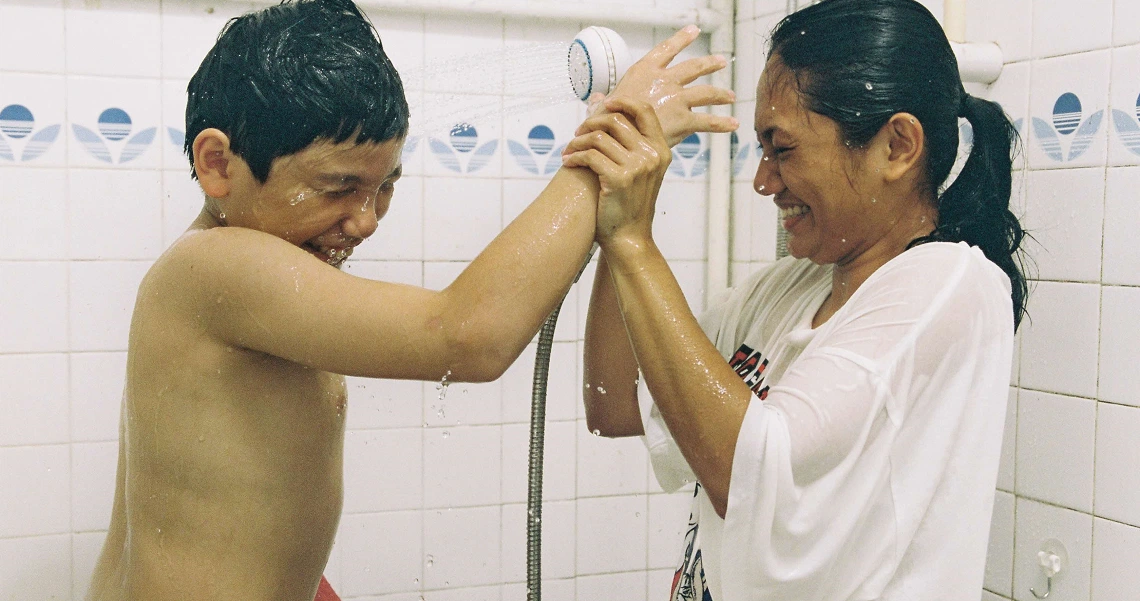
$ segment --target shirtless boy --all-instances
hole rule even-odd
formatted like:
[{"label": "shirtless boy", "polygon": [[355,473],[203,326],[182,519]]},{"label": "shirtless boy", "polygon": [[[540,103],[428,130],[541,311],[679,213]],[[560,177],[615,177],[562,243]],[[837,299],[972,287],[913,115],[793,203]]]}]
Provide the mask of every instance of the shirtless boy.
[{"label": "shirtless boy", "polygon": [[[497,379],[518,356],[572,282],[593,240],[599,182],[589,170],[563,168],[534,202],[443,291],[361,279],[337,269],[385,215],[401,172],[401,151],[408,128],[408,108],[399,78],[371,25],[350,0],[299,0],[230,21],[188,86],[186,152],[206,198],[201,214],[156,262],[140,286],[131,328],[112,521],[89,593],[90,601],[238,600],[245,601],[309,601],[331,593],[322,577],[340,517],[347,375],[369,377],[478,382]],[[621,88],[649,112],[652,100],[673,144],[693,131],[730,131],[735,120],[691,112],[691,107],[731,102],[731,92],[689,83],[724,66],[722,57],[705,57],[667,65],[698,34],[687,27],[632,67]],[[615,112],[612,131],[617,139],[631,122]],[[651,180],[654,176],[632,165],[623,176]]]}]

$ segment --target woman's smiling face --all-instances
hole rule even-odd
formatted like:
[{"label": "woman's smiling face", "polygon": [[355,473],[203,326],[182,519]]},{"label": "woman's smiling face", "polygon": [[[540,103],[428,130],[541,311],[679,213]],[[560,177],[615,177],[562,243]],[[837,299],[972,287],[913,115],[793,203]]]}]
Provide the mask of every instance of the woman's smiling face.
[{"label": "woman's smiling face", "polygon": [[789,234],[788,249],[791,256],[809,259],[818,264],[846,263],[876,242],[891,225],[891,202],[875,196],[882,190],[880,177],[875,177],[874,161],[866,159],[865,150],[877,143],[874,139],[863,149],[850,148],[835,120],[808,110],[797,88],[796,76],[783,65],[778,56],[773,56],[768,62],[758,84],[754,129],[763,152],[754,181],[754,189],[761,195],[771,195],[780,212],[780,219]]}]

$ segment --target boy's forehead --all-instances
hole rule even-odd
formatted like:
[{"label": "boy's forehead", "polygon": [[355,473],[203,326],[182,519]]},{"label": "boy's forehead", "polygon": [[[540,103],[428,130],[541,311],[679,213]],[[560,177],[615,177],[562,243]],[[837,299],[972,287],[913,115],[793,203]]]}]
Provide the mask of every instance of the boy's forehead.
[{"label": "boy's forehead", "polygon": [[405,138],[398,138],[382,142],[365,142],[347,141],[338,143],[327,140],[318,140],[295,154],[279,158],[279,164],[273,165],[289,172],[316,174],[332,172],[361,171],[382,171],[385,177],[399,166]]}]

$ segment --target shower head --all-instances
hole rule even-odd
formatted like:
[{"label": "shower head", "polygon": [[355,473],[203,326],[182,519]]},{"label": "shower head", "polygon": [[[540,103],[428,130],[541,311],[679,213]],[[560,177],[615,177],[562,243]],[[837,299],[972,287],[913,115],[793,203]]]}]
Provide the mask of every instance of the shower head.
[{"label": "shower head", "polygon": [[568,59],[569,75],[574,92],[580,100],[585,101],[594,93],[610,94],[632,62],[625,41],[614,31],[605,27],[591,26],[578,33],[568,49]]}]

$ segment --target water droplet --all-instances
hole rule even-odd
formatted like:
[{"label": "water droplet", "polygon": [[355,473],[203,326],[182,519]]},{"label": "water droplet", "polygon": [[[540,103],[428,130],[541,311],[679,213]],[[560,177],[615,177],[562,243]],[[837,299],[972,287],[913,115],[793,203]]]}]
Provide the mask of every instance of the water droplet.
[{"label": "water droplet", "polygon": [[635,512],[635,517],[640,517],[640,512]]},{"label": "water droplet", "polygon": [[877,203],[877,199],[876,198],[872,198],[871,201],[873,203]]},{"label": "water droplet", "polygon": [[855,116],[857,117],[861,117],[861,111],[856,111]]},{"label": "water droplet", "polygon": [[205,441],[204,435],[199,435],[197,440],[198,440],[200,443]]},{"label": "water droplet", "polygon": [[438,400],[442,401],[446,395],[448,385],[449,387],[448,377],[452,374],[451,370],[448,370],[444,375],[439,383],[435,388],[440,391],[439,393]]},{"label": "water droplet", "polygon": [[438,417],[442,418],[446,417],[445,412],[445,407],[441,405],[436,412]]},{"label": "water droplet", "polygon": [[865,88],[868,90],[873,90],[874,86],[870,82],[866,82],[868,83],[865,83]]},{"label": "water droplet", "polygon": [[597,387],[596,388],[597,392],[603,395],[607,394],[606,393],[606,391],[603,387],[599,386]]},{"label": "water droplet", "polygon": [[219,219],[225,220],[226,216],[224,212],[220,212],[222,213],[219,213]]},{"label": "water droplet", "polygon": [[801,30],[800,35],[806,35],[806,30]]},{"label": "water droplet", "polygon": [[419,578],[417,577],[413,579],[413,584],[419,584]]},{"label": "water droplet", "polygon": [[601,434],[601,433],[600,429],[594,429],[591,433],[595,436],[600,436]]},{"label": "water droplet", "polygon": [[434,564],[434,556],[429,554],[426,558],[426,563],[427,567],[432,567]]}]

